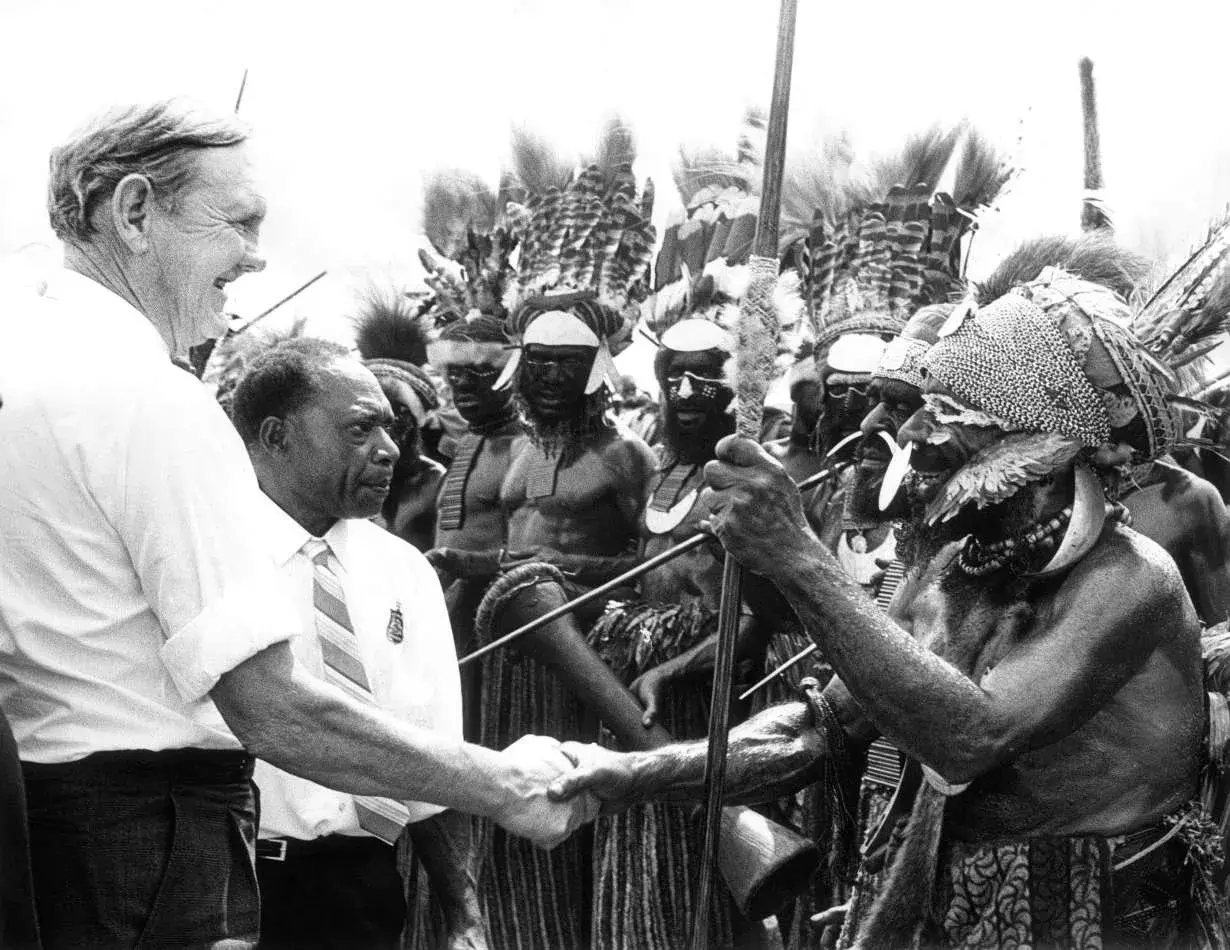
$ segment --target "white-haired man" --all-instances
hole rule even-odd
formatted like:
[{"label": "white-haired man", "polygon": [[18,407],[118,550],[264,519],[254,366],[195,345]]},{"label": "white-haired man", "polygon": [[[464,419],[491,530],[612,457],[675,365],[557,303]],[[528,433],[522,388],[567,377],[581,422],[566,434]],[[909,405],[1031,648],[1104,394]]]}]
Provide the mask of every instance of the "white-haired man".
[{"label": "white-haired man", "polygon": [[538,738],[497,753],[400,722],[301,669],[287,643],[300,625],[291,594],[279,584],[253,532],[261,496],[244,448],[229,421],[192,377],[171,364],[190,347],[223,332],[226,285],[264,266],[257,242],[266,209],[248,160],[245,126],[170,102],[113,110],[51,153],[48,213],[65,248],[65,268],[52,277],[43,296],[24,303],[0,360],[7,404],[0,426],[0,701],[17,737],[27,785],[36,897],[47,947],[248,945],[257,937],[258,911],[252,854],[255,816],[250,781],[253,754],[303,777],[351,794],[415,799],[491,816],[512,830],[553,845],[573,828],[574,812],[547,806],[542,786],[570,763],[554,741]]}]

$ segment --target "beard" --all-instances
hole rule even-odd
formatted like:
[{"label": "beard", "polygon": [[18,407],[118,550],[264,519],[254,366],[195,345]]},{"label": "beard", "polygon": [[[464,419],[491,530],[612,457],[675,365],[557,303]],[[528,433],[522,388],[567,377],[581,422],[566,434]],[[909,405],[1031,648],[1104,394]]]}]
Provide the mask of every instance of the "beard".
[{"label": "beard", "polygon": [[846,487],[843,509],[843,526],[847,529],[864,529],[871,528],[891,519],[890,513],[881,511],[879,505],[879,495],[885,472],[883,467],[867,469],[856,463],[853,477]]},{"label": "beard", "polygon": [[996,571],[977,577],[968,577],[955,563],[945,576],[945,591],[971,586],[1001,588],[1007,598],[1015,599],[1036,583],[1026,576],[1044,566],[1054,549],[1039,549],[1024,540],[1026,534],[1037,526],[1037,496],[1048,490],[1043,482],[1034,483],[1023,487],[1003,502],[980,509],[972,504],[965,505],[952,519],[932,525],[927,523],[927,511],[932,492],[923,492],[917,479],[911,476],[902,488],[909,514],[896,526],[897,556],[909,570],[917,566],[925,566],[947,545],[972,535],[977,539],[993,526],[997,537],[1014,539],[1014,551]]},{"label": "beard", "polygon": [[678,461],[690,464],[696,464],[714,459],[716,443],[735,430],[735,421],[728,413],[716,407],[709,408],[702,424],[688,431],[684,431],[678,421],[676,408],[668,402],[664,404],[663,419],[663,440],[667,448]]},{"label": "beard", "polygon": [[545,419],[536,413],[534,404],[517,392],[514,397],[516,406],[524,421],[530,440],[548,458],[560,457],[562,466],[566,467],[574,461],[597,435],[611,427],[606,415],[610,400],[610,395],[606,387],[602,386],[585,397],[582,409],[578,414],[562,418]]}]

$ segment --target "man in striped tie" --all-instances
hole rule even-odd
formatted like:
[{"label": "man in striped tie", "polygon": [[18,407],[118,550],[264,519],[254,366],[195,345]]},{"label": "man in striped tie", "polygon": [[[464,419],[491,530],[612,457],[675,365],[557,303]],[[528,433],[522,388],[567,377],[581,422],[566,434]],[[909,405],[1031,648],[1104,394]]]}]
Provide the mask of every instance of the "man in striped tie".
[{"label": "man in striped tie", "polygon": [[[300,338],[277,347],[254,364],[236,391],[233,413],[269,502],[260,531],[276,564],[300,593],[302,635],[294,643],[295,656],[308,670],[360,702],[376,704],[405,721],[453,737],[461,736],[461,705],[456,658],[443,598],[433,570],[413,547],[365,519],[378,514],[387,494],[398,451],[387,430],[389,406],[374,375],[337,344]],[[406,824],[439,822],[440,806],[339,793],[259,761],[254,778],[261,794],[261,825],[257,851],[257,873],[262,895],[262,947],[396,947],[405,917],[405,896],[392,847]],[[453,935],[468,934],[471,946],[483,946],[483,922],[460,862],[424,853],[434,892],[442,896]]]}]

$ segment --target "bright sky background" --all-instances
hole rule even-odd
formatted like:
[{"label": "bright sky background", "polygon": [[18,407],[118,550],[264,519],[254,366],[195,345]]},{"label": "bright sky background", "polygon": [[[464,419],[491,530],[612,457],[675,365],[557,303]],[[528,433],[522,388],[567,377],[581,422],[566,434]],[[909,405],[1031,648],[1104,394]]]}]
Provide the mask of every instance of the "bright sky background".
[{"label": "bright sky background", "polygon": [[[47,151],[90,114],[115,102],[186,94],[231,109],[245,68],[251,70],[240,113],[254,126],[270,212],[264,236],[269,268],[234,285],[229,308],[250,318],[322,269],[331,274],[278,315],[335,319],[370,272],[408,285],[415,280],[420,174],[441,167],[460,166],[496,178],[513,124],[523,124],[573,154],[588,147],[604,119],[617,112],[632,125],[640,146],[639,171],[657,179],[660,209],[674,201],[668,164],[680,143],[732,145],[744,107],[768,102],[778,9],[775,0],[473,0],[434,2],[261,3],[218,0],[202,3],[5,0],[0,7],[0,277],[53,241],[43,208]],[[800,0],[790,125],[792,147],[803,148],[823,131],[847,130],[860,153],[881,153],[928,124],[969,119],[1007,153],[1020,174],[975,241],[970,275],[985,273],[1017,240],[1038,232],[1078,230],[1082,165],[1078,58],[1094,58],[1107,195],[1122,241],[1140,250],[1172,258],[1183,252],[1230,200],[1230,147],[1224,43],[1230,24],[1230,4],[1182,2],[892,2]]]}]

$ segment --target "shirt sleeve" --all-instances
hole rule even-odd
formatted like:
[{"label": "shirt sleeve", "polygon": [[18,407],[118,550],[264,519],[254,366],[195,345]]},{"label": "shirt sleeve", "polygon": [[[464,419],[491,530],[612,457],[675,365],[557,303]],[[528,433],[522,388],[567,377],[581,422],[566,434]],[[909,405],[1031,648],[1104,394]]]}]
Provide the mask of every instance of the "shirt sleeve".
[{"label": "shirt sleeve", "polygon": [[132,414],[126,432],[120,434],[114,484],[107,496],[115,507],[110,516],[126,548],[146,598],[166,637],[160,656],[186,701],[201,700],[225,673],[272,644],[289,638],[297,632],[291,590],[252,531],[259,521],[260,490],[246,452],[229,419],[198,381],[171,365],[149,379],[146,398]]},{"label": "shirt sleeve", "polygon": [[462,738],[463,718],[459,668],[455,642],[447,607],[437,574],[423,555],[417,549],[411,549],[409,553],[412,567],[411,582],[419,595],[414,609],[422,613],[424,629],[429,632],[429,648],[433,655],[433,666],[438,670],[440,706],[437,729],[455,738]]}]

